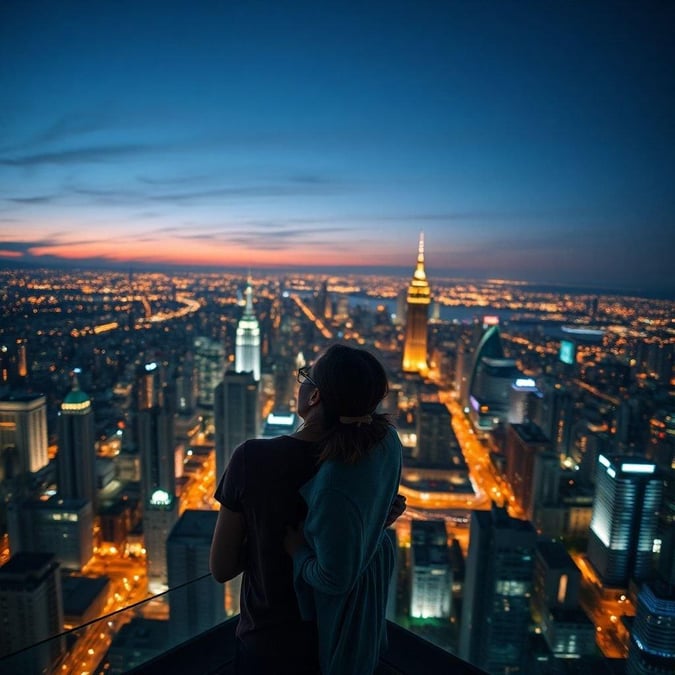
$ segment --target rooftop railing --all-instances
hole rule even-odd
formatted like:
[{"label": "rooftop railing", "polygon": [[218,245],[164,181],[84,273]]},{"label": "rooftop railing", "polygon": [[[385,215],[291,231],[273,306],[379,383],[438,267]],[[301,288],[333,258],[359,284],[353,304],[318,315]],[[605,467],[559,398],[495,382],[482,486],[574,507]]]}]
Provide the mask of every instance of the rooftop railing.
[{"label": "rooftop railing", "polygon": [[[0,671],[5,675],[116,675],[129,672],[139,675],[164,675],[168,672],[183,672],[198,675],[233,673],[237,616],[227,617],[223,605],[223,587],[208,574],[43,640],[19,648],[0,657]],[[394,623],[388,622],[389,648],[381,660],[377,673],[381,675],[420,675],[432,672],[451,672],[457,675],[480,675],[482,671]]]}]

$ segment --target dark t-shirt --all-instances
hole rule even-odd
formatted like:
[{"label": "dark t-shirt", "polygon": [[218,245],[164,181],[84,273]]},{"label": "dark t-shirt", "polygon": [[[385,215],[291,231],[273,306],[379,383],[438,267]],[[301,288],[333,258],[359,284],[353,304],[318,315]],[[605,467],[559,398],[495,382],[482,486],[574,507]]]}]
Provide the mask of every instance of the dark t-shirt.
[{"label": "dark t-shirt", "polygon": [[306,505],[298,491],[317,471],[318,450],[315,444],[286,436],[270,439],[250,439],[236,449],[216,490],[215,498],[227,508],[243,514],[246,528],[245,561],[240,602],[240,619],[236,635],[241,639],[254,633],[272,634],[278,629],[303,634],[307,633],[307,624],[301,621],[293,584],[292,560],[282,547],[287,525],[298,525],[306,516]]}]

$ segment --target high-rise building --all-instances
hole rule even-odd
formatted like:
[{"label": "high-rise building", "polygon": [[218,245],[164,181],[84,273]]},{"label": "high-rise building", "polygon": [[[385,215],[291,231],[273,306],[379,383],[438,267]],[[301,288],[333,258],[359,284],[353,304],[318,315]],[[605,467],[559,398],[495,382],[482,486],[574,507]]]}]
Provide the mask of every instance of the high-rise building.
[{"label": "high-rise building", "polygon": [[20,380],[25,380],[28,376],[27,342],[27,339],[17,339],[17,370]]},{"label": "high-rise building", "polygon": [[259,382],[261,374],[261,338],[260,327],[253,308],[251,279],[249,277],[245,292],[246,303],[243,314],[237,325],[235,344],[235,371],[239,373],[252,372],[255,380]]},{"label": "high-rise building", "polygon": [[174,419],[171,395],[167,393],[159,363],[153,362],[143,366],[138,377],[137,444],[141,461],[141,490],[143,501],[143,529],[147,560],[148,580],[152,591],[162,589],[167,584],[166,550],[166,538],[177,517],[178,507],[176,495],[174,458],[175,448]]},{"label": "high-rise building", "polygon": [[427,355],[428,325],[428,315],[431,298],[431,292],[424,265],[424,238],[422,232],[419,239],[417,262],[408,290],[407,299],[406,317],[405,321],[406,325],[402,368],[404,372],[419,373],[424,376],[428,371]]},{"label": "high-rise building", "polygon": [[557,504],[560,473],[559,457],[552,451],[550,441],[536,424],[529,422],[524,424],[511,424],[507,425],[505,450],[506,460],[506,477],[512,488],[514,495],[523,509],[528,519],[537,525],[539,518],[534,515],[545,505]]},{"label": "high-rise building", "polygon": [[505,508],[498,508],[493,504],[491,511],[472,511],[460,634],[459,656],[493,675],[501,675],[522,669],[525,657],[528,627],[531,620],[530,607],[536,539],[536,532],[528,521],[511,518]]},{"label": "high-rise building", "polygon": [[173,644],[177,644],[211,628],[226,618],[223,585],[216,582],[209,573],[210,546],[218,514],[216,511],[188,510],[181,515],[173,527],[167,541],[167,555],[169,592],[169,632]]},{"label": "high-rise building", "polygon": [[438,402],[424,401],[420,403],[416,420],[417,434],[417,445],[414,452],[415,461],[421,466],[448,467],[452,466],[451,456],[453,451],[459,450],[459,445],[451,425],[451,416],[447,406]]},{"label": "high-rise building", "polygon": [[444,520],[413,520],[411,526],[411,569],[410,616],[414,618],[449,618],[451,613],[452,585],[452,571],[447,541],[447,533]]},{"label": "high-rise building", "polygon": [[[464,390],[468,393],[468,404],[470,416],[475,427],[484,431],[490,431],[500,424],[511,422],[519,423],[524,421],[525,399],[535,388],[533,382],[522,376],[513,359],[506,358],[503,347],[498,324],[486,323],[486,327],[471,355],[465,354],[462,358],[464,372],[468,372],[468,378],[463,372],[461,376],[463,382],[460,396]],[[470,359],[471,365],[469,369],[466,359]]]},{"label": "high-rise building", "polygon": [[45,501],[35,499],[17,500],[10,502],[7,513],[9,541],[12,552],[49,552],[54,554],[62,567],[71,570],[81,570],[89,561],[93,554],[93,539],[94,521],[91,501],[77,498],[65,498],[55,495]]},{"label": "high-rise building", "polygon": [[596,488],[587,554],[589,559],[603,583],[608,586],[627,587],[631,579],[642,581],[649,577],[655,557],[654,546],[657,535],[657,514],[663,490],[663,480],[655,464],[641,457],[614,456],[599,455],[596,476]]},{"label": "high-rise building", "polygon": [[656,573],[668,585],[675,587],[675,471],[670,471],[667,476],[658,515],[657,532],[657,539],[654,543],[655,553],[657,554]]},{"label": "high-rise building", "polygon": [[8,395],[0,398],[0,478],[7,479],[29,472],[34,473],[45,467],[49,461],[48,454],[46,396],[30,394]]},{"label": "high-rise building", "polygon": [[95,509],[96,503],[96,481],[94,423],[93,409],[89,397],[79,388],[78,375],[79,371],[75,371],[73,377],[73,388],[64,398],[59,415],[59,427],[57,465],[57,483],[59,496],[66,498],[78,498],[91,502]]},{"label": "high-rise building", "polygon": [[636,612],[632,628],[626,671],[627,675],[672,675],[675,671],[675,587],[660,579],[643,583],[638,594]]},{"label": "high-rise building", "polygon": [[2,662],[2,672],[8,675],[22,675],[26,673],[50,672],[65,650],[65,637],[55,637],[63,631],[63,606],[59,566],[52,553],[16,553],[0,569],[0,658],[28,647],[33,647]]},{"label": "high-rise building", "polygon": [[197,402],[199,406],[208,410],[212,409],[214,404],[214,394],[215,388],[221,379],[225,365],[225,349],[221,344],[206,337],[197,337],[194,342],[194,361],[197,390]]},{"label": "high-rise building", "polygon": [[254,378],[253,373],[238,373],[231,371],[227,371],[216,389],[215,398],[215,421],[216,473],[218,480],[224,471],[235,448],[249,438],[257,437],[260,429],[259,397],[258,393],[259,385]]},{"label": "high-rise building", "polygon": [[535,621],[540,627],[545,640],[552,654],[559,658],[579,658],[596,654],[596,628],[580,607],[581,572],[578,568],[560,541],[538,541],[536,550],[532,605]]}]

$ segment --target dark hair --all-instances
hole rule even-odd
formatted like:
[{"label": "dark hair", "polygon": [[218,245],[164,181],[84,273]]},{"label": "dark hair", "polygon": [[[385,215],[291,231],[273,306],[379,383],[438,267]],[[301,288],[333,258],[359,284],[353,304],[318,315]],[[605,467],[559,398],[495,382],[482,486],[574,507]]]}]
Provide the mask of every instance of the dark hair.
[{"label": "dark hair", "polygon": [[[388,392],[388,383],[385,371],[379,360],[367,350],[352,347],[342,344],[333,344],[317,360],[312,370],[312,378],[316,384],[323,404],[324,424],[326,432],[321,442],[322,448],[319,458],[321,462],[331,459],[352,463],[356,462],[374,447],[385,435],[391,425],[386,415],[375,412],[377,407]],[[372,419],[367,423],[345,423],[340,421],[341,417],[360,417],[369,415]]]}]

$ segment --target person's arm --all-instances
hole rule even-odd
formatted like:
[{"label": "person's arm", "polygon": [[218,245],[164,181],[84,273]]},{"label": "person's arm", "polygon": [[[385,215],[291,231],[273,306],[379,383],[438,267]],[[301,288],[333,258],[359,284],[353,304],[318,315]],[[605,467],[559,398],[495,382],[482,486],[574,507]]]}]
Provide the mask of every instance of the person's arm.
[{"label": "person's arm", "polygon": [[242,514],[231,510],[221,505],[213,535],[210,552],[210,569],[213,576],[218,582],[223,583],[233,578],[243,571],[244,543],[246,531],[244,519]]},{"label": "person's arm", "polygon": [[308,544],[297,532],[289,531],[284,541],[287,551],[293,556],[294,576],[302,578],[309,586],[323,593],[338,595],[349,591],[361,570],[364,560],[364,540],[363,525],[359,512],[349,499],[339,491],[325,490],[318,494],[310,505],[304,531]]}]

